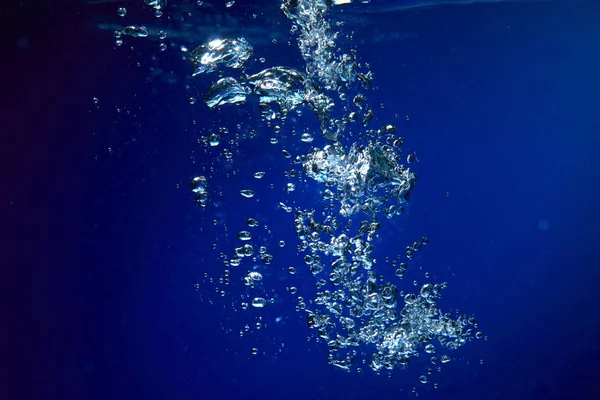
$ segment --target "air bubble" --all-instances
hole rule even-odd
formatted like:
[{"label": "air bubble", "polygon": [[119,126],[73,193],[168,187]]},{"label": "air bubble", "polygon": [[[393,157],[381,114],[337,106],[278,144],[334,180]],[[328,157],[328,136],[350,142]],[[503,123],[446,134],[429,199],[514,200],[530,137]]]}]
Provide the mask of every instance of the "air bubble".
[{"label": "air bubble", "polygon": [[246,198],[253,198],[255,195],[255,191],[247,189],[244,189],[239,191],[240,195]]},{"label": "air bubble", "polygon": [[255,297],[252,301],[251,303],[253,307],[258,308],[262,308],[266,305],[267,301],[263,298],[259,297]]}]

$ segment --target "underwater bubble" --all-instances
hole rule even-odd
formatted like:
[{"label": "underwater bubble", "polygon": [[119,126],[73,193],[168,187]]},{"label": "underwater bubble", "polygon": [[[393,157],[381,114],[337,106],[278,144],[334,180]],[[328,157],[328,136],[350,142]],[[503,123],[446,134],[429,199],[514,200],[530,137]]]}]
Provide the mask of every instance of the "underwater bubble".
[{"label": "underwater bubble", "polygon": [[309,143],[313,141],[314,140],[314,136],[312,134],[308,133],[303,133],[301,136],[301,141],[305,143]]},{"label": "underwater bubble", "polygon": [[253,198],[255,195],[255,191],[248,189],[243,189],[239,191],[240,195],[246,198]]},{"label": "underwater bubble", "polygon": [[252,245],[249,244],[245,244],[247,245],[242,246],[242,250],[243,256],[247,257],[251,257],[254,253],[254,249]]},{"label": "underwater bubble", "polygon": [[263,308],[266,305],[267,301],[263,298],[259,297],[255,297],[252,301],[251,303],[253,307],[259,308]]},{"label": "underwater bubble", "polygon": [[203,176],[199,176],[193,178],[190,183],[190,189],[194,194],[194,198],[198,205],[204,207],[207,205],[209,197],[208,190],[208,186],[206,178]]},{"label": "underwater bubble", "polygon": [[192,62],[193,66],[192,76],[205,73],[209,73],[217,70],[220,65],[232,68],[241,68],[246,61],[252,56],[253,51],[252,47],[245,38],[230,39],[225,38],[221,39],[214,39],[201,45],[189,53],[188,60]]},{"label": "underwater bubble", "polygon": [[250,232],[246,231],[241,231],[235,236],[239,239],[243,241],[246,241],[251,240],[252,236]]},{"label": "underwater bubble", "polygon": [[211,86],[205,97],[205,101],[209,108],[226,104],[238,104],[246,101],[246,89],[236,80],[230,77],[226,77],[218,80],[216,83]]},{"label": "underwater bubble", "polygon": [[208,143],[211,147],[215,147],[219,145],[220,143],[220,136],[217,134],[210,134],[208,137]]},{"label": "underwater bubble", "polygon": [[263,278],[262,274],[256,271],[251,271],[253,272],[249,272],[248,277],[252,279],[254,281],[261,281]]},{"label": "underwater bubble", "polygon": [[143,26],[133,25],[129,25],[124,28],[122,32],[126,35],[128,36],[135,37],[146,37],[150,34],[147,28]]}]

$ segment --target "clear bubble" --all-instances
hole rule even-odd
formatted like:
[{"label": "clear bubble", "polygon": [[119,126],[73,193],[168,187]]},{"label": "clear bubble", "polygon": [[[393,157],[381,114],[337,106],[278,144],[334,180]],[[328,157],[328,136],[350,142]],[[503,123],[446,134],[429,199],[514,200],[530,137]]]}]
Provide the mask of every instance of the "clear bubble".
[{"label": "clear bubble", "polygon": [[249,277],[254,281],[261,281],[263,278],[262,274],[256,271],[251,271],[250,273],[249,271],[248,277]]},{"label": "clear bubble", "polygon": [[127,11],[125,7],[120,7],[118,8],[117,9],[117,14],[121,17],[125,17],[125,16],[127,13]]},{"label": "clear bubble", "polygon": [[247,241],[251,240],[252,236],[250,232],[246,231],[241,231],[237,234],[237,238],[243,241]]},{"label": "clear bubble", "polygon": [[220,136],[216,134],[210,134],[208,137],[208,142],[211,147],[215,147],[219,145],[220,143]]},{"label": "clear bubble", "polygon": [[239,191],[240,195],[246,198],[253,198],[255,195],[255,191],[247,189],[244,189]]},{"label": "clear bubble", "polygon": [[159,46],[159,51],[163,52],[164,51],[167,49],[167,44],[165,43],[161,43]]},{"label": "clear bubble", "polygon": [[259,297],[255,297],[252,301],[251,303],[253,307],[259,308],[263,308],[266,305],[267,301],[263,298]]},{"label": "clear bubble", "polygon": [[313,141],[314,140],[314,136],[310,133],[303,133],[301,136],[301,141],[305,143],[309,143]]}]

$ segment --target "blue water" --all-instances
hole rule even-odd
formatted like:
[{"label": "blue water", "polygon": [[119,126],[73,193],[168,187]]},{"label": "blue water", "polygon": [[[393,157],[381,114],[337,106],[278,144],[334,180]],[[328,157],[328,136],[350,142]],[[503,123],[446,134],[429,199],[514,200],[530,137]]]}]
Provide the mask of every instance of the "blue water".
[{"label": "blue water", "polygon": [[[402,252],[405,246],[425,235],[431,242],[416,257],[399,289],[413,289],[412,282],[430,271],[436,282],[449,282],[439,307],[476,315],[488,340],[475,340],[453,353],[454,360],[431,378],[440,388],[417,382],[427,365],[425,358],[413,360],[407,369],[379,376],[370,371],[346,373],[326,364],[327,345],[305,340],[312,333],[285,287],[313,288],[315,279],[301,268],[293,281],[285,271],[290,264],[300,267],[291,215],[275,208],[286,180],[280,172],[289,167],[280,150],[298,143],[297,138],[285,137],[275,146],[268,143],[271,133],[259,119],[254,104],[209,111],[200,101],[211,80],[188,80],[189,67],[175,47],[159,54],[156,41],[127,41],[123,48],[114,49],[112,36],[89,22],[115,22],[114,4],[43,6],[27,3],[2,12],[14,22],[5,44],[2,120],[3,154],[3,313],[6,392],[5,399],[395,399],[415,397],[429,399],[598,399],[600,392],[596,379],[600,354],[600,226],[600,124],[598,118],[600,83],[600,7],[593,2],[546,1],[451,5],[352,16],[348,23],[357,25],[354,43],[362,60],[370,63],[376,77],[369,101],[378,108],[375,124],[394,123],[405,136],[405,152],[415,152],[419,161],[413,167],[419,177],[405,214],[384,224],[377,244],[378,268],[385,269],[384,257]],[[284,240],[285,248],[271,247],[275,259],[268,286],[279,299],[264,310],[233,311],[231,304],[237,294],[247,292],[233,272],[231,288],[207,281],[203,274],[218,278],[223,268],[218,252],[232,250],[236,242],[224,234],[240,231],[248,216],[257,216],[272,229],[268,244]],[[245,121],[258,131],[258,138],[242,140],[234,155],[235,177],[228,177],[219,148],[206,150],[196,142],[217,120],[232,128]],[[255,46],[255,55],[267,57],[269,63],[302,67],[296,46],[266,42]],[[194,204],[188,185],[190,177],[207,173],[203,166],[215,165],[210,207],[203,211]],[[320,199],[315,181],[293,194],[299,204],[312,204]],[[257,311],[267,326],[240,337],[244,324],[254,324]],[[265,194],[258,203],[236,195],[244,187]],[[153,21],[148,14],[127,2],[130,17]],[[307,109],[297,126],[319,127]],[[174,84],[159,73],[149,81],[150,66],[173,74]],[[258,169],[268,173],[262,182],[247,177]],[[282,34],[286,36],[290,23],[281,15]],[[342,8],[332,10],[332,18],[343,19]],[[223,298],[213,290],[218,286],[230,293]],[[187,102],[192,94],[200,99],[195,106]],[[295,126],[290,119],[281,129]]]}]

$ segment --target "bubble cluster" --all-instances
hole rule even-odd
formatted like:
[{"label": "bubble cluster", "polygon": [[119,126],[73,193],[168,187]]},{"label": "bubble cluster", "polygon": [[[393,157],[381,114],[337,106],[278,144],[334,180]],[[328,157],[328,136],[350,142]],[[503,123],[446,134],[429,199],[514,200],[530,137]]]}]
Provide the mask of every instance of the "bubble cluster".
[{"label": "bubble cluster", "polygon": [[[345,151],[342,145],[336,143],[326,146],[322,149],[315,148],[306,158],[303,167],[308,176],[335,189],[335,193],[330,196],[340,201],[340,213],[344,216],[349,216],[358,211],[362,211],[373,217],[387,205],[386,214],[390,217],[402,209],[403,205],[408,198],[416,180],[416,176],[410,169],[403,167],[400,163],[399,148],[376,141],[364,146],[353,144],[349,151]],[[395,200],[395,204],[388,204],[390,200]]]},{"label": "bubble cluster", "polygon": [[328,9],[328,1],[322,0],[284,0],[281,7],[284,14],[300,28],[300,35],[298,42],[301,53],[307,64],[306,68],[309,76],[317,76],[326,88],[332,90],[337,90],[341,82],[353,82],[357,76],[357,65],[353,57],[347,53],[339,55],[335,53],[337,34],[332,31],[328,20],[325,16]]},{"label": "bubble cluster", "polygon": [[199,176],[192,179],[190,183],[190,188],[194,195],[194,199],[198,205],[204,208],[207,205],[209,197],[207,179],[203,176]]},{"label": "bubble cluster", "polygon": [[[247,178],[258,186],[265,183],[280,190],[281,197],[260,195],[260,200],[267,200],[288,220],[297,238],[296,248],[299,260],[276,260],[273,254],[294,247],[294,243],[273,236],[263,215],[245,214],[238,227],[226,231],[233,244],[227,251],[214,243],[226,268],[217,282],[225,286],[237,277],[243,284],[244,293],[235,295],[234,306],[260,315],[277,298],[264,290],[275,270],[294,283],[286,288],[296,302],[295,309],[304,315],[312,338],[327,345],[329,364],[350,372],[366,366],[378,373],[406,366],[412,358],[423,355],[433,364],[446,364],[454,358],[450,354],[473,339],[484,338],[474,317],[444,312],[437,305],[448,283],[407,283],[408,289],[398,287],[415,255],[430,241],[426,237],[410,242],[396,258],[386,257],[384,267],[391,270],[382,272],[375,254],[375,246],[387,221],[402,214],[417,181],[416,173],[411,169],[417,159],[415,153],[402,154],[403,139],[395,125],[387,124],[378,129],[371,128],[377,121],[374,108],[358,90],[370,89],[373,73],[361,71],[355,51],[343,52],[335,44],[340,35],[330,25],[327,14],[330,5],[350,4],[352,0],[282,0],[281,11],[292,22],[291,35],[297,35],[298,46],[305,63],[303,70],[282,65],[263,66],[257,71],[248,71],[245,64],[253,56],[254,48],[244,37],[216,37],[185,55],[193,65],[191,77],[219,71],[203,99],[210,109],[230,104],[257,103],[260,118],[273,132],[266,145],[278,148],[272,154],[295,168],[284,172],[284,183],[258,182],[253,180],[275,179],[270,167],[265,171],[247,172]],[[234,136],[229,128],[208,128],[201,140],[207,153],[215,150],[230,164],[240,137],[254,138],[257,130],[243,128],[241,121]],[[304,127],[288,129],[281,122],[301,119],[303,106],[309,108],[317,117],[322,136]],[[207,179],[202,175],[191,179],[190,186],[195,202],[205,209],[209,199]],[[297,194],[313,190],[312,185],[318,187],[318,199],[313,208],[299,207],[295,201]],[[235,187],[236,197],[244,206],[256,204],[259,198],[249,186]],[[149,36],[145,26],[131,25],[114,34],[118,41],[122,35],[138,37]],[[166,6],[165,0],[145,0],[159,18]],[[305,287],[296,281],[307,275],[314,277],[314,293],[304,293]],[[258,319],[239,331],[241,337],[251,329],[265,329],[268,324]],[[157,35],[160,41],[159,51],[171,50],[165,43],[166,33],[160,29]],[[418,378],[423,385],[431,385],[431,368]],[[345,126],[352,123],[359,130],[357,137],[345,134]],[[291,146],[286,136],[291,131],[299,147]],[[221,285],[214,290],[220,297],[228,294]],[[188,95],[189,103],[196,104],[196,98]],[[225,3],[226,9],[234,5],[232,1]],[[251,348],[251,354],[258,354],[257,348]],[[226,76],[224,66],[233,76]],[[339,97],[342,106],[335,108]]]}]

